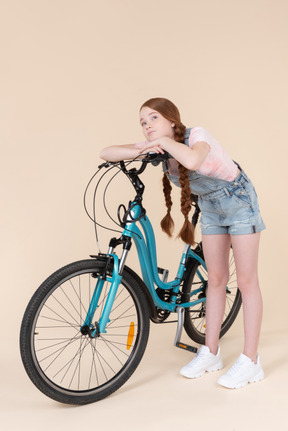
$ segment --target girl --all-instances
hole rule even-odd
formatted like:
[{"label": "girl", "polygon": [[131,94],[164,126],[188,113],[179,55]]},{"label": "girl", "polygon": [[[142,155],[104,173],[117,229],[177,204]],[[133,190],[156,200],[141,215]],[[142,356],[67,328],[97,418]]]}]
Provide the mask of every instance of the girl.
[{"label": "girl", "polygon": [[219,335],[224,311],[226,290],[229,274],[228,258],[232,244],[238,284],[242,296],[244,319],[244,348],[234,366],[218,380],[219,385],[229,388],[239,388],[249,383],[261,380],[264,376],[257,351],[262,317],[262,298],[258,282],[257,267],[260,233],[265,227],[259,211],[257,196],[253,185],[241,167],[231,159],[227,153],[211,135],[203,127],[195,127],[188,129],[182,124],[177,107],[169,100],[162,98],[153,98],[144,103],[140,110],[140,122],[146,141],[142,143],[108,147],[102,150],[100,156],[103,160],[116,161],[133,158],[151,151],[158,153],[168,152],[173,158],[164,163],[163,189],[167,208],[167,213],[161,223],[162,228],[170,237],[174,224],[170,214],[172,203],[170,195],[171,188],[170,181],[181,188],[181,210],[184,216],[184,223],[179,235],[183,241],[190,244],[194,243],[193,227],[187,218],[191,207],[191,192],[198,197],[198,204],[201,210],[201,225],[203,249],[208,270],[209,286],[207,290],[206,317],[206,334],[205,345],[201,347],[193,360],[181,369],[180,374],[188,378],[197,378],[206,372],[220,370],[223,366],[220,354]]}]

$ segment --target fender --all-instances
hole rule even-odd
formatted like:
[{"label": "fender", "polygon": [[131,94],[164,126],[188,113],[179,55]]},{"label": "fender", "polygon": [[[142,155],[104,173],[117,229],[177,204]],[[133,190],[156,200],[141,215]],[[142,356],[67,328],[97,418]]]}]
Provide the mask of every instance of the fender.
[{"label": "fender", "polygon": [[150,318],[153,323],[159,323],[159,321],[154,303],[150,293],[146,285],[136,272],[131,269],[130,267],[124,266],[124,270],[128,272],[137,282],[140,286],[144,293],[146,298],[148,307],[149,309]]}]

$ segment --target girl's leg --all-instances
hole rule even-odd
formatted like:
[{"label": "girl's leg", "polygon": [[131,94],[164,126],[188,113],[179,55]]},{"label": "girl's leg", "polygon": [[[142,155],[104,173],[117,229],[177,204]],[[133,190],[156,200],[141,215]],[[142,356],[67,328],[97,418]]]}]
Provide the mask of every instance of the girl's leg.
[{"label": "girl's leg", "polygon": [[244,235],[232,235],[232,245],[236,268],[238,285],[242,295],[244,322],[244,332],[245,340],[243,353],[256,363],[257,361],[257,353],[262,317],[262,298],[258,278],[258,251],[259,247],[260,233]]},{"label": "girl's leg", "polygon": [[208,285],[206,307],[206,336],[205,343],[209,348],[211,353],[216,355],[218,348],[220,331],[225,308],[226,294],[226,288],[229,277],[229,257],[231,242],[230,234],[220,234],[218,235],[203,235],[202,238],[203,249],[208,271]]},{"label": "girl's leg", "polygon": [[218,349],[219,335],[225,307],[226,295],[226,288],[229,276],[229,255],[231,242],[230,235],[226,234],[220,234],[218,235],[203,235],[202,241],[204,253],[208,271],[208,284],[206,306],[206,330],[205,345],[200,348],[195,358],[188,364],[181,369],[180,374],[186,377],[191,378],[199,377],[207,371],[215,371],[224,367]]}]

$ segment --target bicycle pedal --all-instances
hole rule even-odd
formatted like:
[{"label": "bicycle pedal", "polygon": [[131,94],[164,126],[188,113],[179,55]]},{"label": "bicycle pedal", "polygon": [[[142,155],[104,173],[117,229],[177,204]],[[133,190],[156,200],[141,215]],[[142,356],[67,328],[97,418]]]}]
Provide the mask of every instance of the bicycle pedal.
[{"label": "bicycle pedal", "polygon": [[188,345],[184,343],[180,342],[176,342],[175,346],[182,349],[189,351],[193,353],[197,353],[198,349],[196,347]]}]

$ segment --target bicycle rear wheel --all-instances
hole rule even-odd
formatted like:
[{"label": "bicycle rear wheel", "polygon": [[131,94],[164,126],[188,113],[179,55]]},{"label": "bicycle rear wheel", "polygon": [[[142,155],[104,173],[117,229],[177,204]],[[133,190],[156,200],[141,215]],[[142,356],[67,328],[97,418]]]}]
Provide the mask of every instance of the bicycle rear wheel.
[{"label": "bicycle rear wheel", "polygon": [[[206,324],[206,290],[208,286],[208,274],[204,267],[195,259],[191,259],[187,269],[187,276],[183,286],[183,302],[194,301],[204,298],[204,302],[201,302],[187,309],[185,313],[184,327],[188,336],[197,343],[201,344],[205,344]],[[229,260],[229,270],[230,274],[226,292],[226,302],[224,315],[220,333],[221,338],[229,329],[235,320],[239,312],[242,303],[241,294],[237,286],[236,271],[232,248],[231,250]]]},{"label": "bicycle rear wheel", "polygon": [[[97,338],[91,338],[89,334],[84,335],[79,331],[84,322],[97,280],[97,276],[103,269],[105,262],[95,259],[72,263],[54,273],[40,286],[31,299],[23,318],[20,337],[20,347],[23,363],[29,377],[39,390],[52,399],[64,403],[81,405],[97,401],[111,394],[123,385],[136,369],[144,353],[149,335],[149,316],[145,297],[137,281],[124,269],[122,281],[118,289],[106,329],[106,333],[101,333]],[[105,300],[111,284],[106,280],[93,321],[99,321]]]}]

